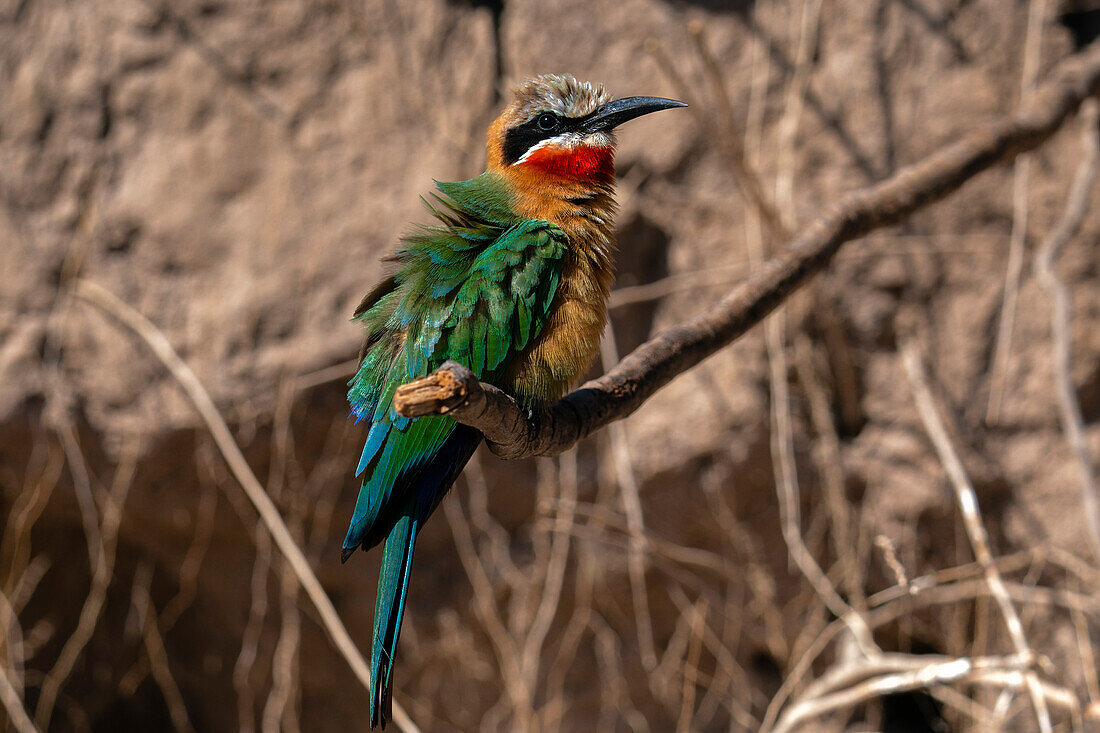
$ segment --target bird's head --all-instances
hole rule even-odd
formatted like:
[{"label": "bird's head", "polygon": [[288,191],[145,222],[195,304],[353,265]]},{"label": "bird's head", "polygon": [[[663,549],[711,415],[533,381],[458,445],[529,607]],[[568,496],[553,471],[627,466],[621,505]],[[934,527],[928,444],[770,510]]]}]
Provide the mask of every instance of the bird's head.
[{"label": "bird's head", "polygon": [[664,109],[687,106],[682,102],[654,97],[631,97],[613,100],[602,85],[579,81],[571,75],[546,74],[530,78],[514,90],[512,101],[490,127],[488,135],[488,168],[515,181],[576,182],[609,183],[614,177],[614,130],[618,125],[640,116]]}]

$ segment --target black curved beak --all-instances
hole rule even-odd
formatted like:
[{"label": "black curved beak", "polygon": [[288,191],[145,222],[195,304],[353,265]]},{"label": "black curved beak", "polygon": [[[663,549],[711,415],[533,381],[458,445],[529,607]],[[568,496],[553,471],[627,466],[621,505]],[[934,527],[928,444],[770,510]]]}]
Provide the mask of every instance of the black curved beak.
[{"label": "black curved beak", "polygon": [[588,133],[603,131],[610,131],[619,125],[643,115],[662,110],[689,106],[685,103],[671,99],[640,96],[619,99],[605,104],[589,115],[582,121],[579,127],[581,132]]}]

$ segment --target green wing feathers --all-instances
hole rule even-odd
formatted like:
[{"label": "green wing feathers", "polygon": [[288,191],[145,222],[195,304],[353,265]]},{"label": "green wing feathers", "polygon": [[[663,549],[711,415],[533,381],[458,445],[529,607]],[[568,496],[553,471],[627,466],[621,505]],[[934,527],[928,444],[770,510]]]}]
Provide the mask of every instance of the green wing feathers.
[{"label": "green wing feathers", "polygon": [[502,182],[490,173],[470,181],[438,184],[441,193],[425,204],[439,223],[408,234],[393,259],[398,264],[395,273],[365,297],[354,315],[367,331],[359,368],[350,384],[349,400],[356,419],[368,422],[369,430],[357,471],[363,480],[344,545],[344,559],[359,547],[367,549],[385,540],[377,599],[372,664],[371,724],[385,723],[390,702],[392,666],[404,606],[416,534],[464,466],[480,439],[480,434],[442,415],[410,419],[398,415],[391,404],[397,386],[429,373],[449,359],[466,365],[483,381],[498,383],[511,361],[535,339],[546,322],[559,285],[566,246],[565,233],[547,222],[519,218],[512,213]]}]

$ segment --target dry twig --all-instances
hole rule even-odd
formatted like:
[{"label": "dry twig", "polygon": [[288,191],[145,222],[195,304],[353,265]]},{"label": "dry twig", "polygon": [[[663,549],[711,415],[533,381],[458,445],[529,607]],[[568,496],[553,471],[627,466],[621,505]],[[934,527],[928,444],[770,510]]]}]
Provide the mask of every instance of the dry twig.
[{"label": "dry twig", "polygon": [[111,490],[103,493],[101,521],[95,517],[95,504],[87,468],[76,441],[74,427],[70,424],[59,430],[74,477],[74,483],[83,485],[83,489],[77,489],[77,495],[86,494],[86,498],[80,502],[86,533],[91,525],[96,529],[86,536],[90,549],[94,549],[91,586],[81,610],[76,629],[66,642],[41,686],[35,717],[37,726],[43,730],[48,730],[57,696],[94,632],[100,617],[114,572],[118,533],[125,501],[132,483],[137,457],[136,447],[128,445],[124,459],[116,474]]},{"label": "dry twig", "polygon": [[0,665],[0,700],[3,704],[14,727],[20,733],[37,733],[37,729],[34,725],[25,709],[18,693],[12,684],[4,667]]},{"label": "dry twig", "polygon": [[495,606],[492,584],[477,554],[469,529],[470,528],[457,501],[442,502],[442,507],[450,526],[457,551],[474,591],[474,602],[475,610],[495,649],[502,673],[503,682],[516,716],[515,726],[520,730],[528,728],[533,716],[533,691],[527,687],[527,677],[523,672],[520,652],[515,641],[509,633]]},{"label": "dry twig", "polygon": [[153,677],[161,691],[169,711],[171,720],[177,733],[194,732],[180,689],[171,673],[168,656],[157,623],[157,616],[149,591],[152,578],[152,566],[147,564],[139,567],[135,575],[131,597],[133,607],[137,615],[137,621],[149,661]]},{"label": "dry twig", "polygon": [[1081,486],[1082,509],[1094,557],[1100,563],[1100,506],[1092,460],[1086,443],[1084,423],[1073,380],[1071,357],[1071,305],[1069,292],[1054,272],[1054,262],[1065,245],[1076,233],[1089,209],[1090,196],[1100,164],[1100,103],[1092,99],[1083,110],[1082,156],[1073,180],[1062,216],[1043,242],[1035,257],[1035,267],[1040,282],[1051,296],[1052,353],[1059,409],[1063,428],[1077,465]]},{"label": "dry twig", "polygon": [[[994,425],[999,419],[1006,384],[1021,274],[1023,267],[1028,218],[1028,195],[1030,164],[1030,156],[1023,154],[1015,161],[1013,185],[1013,211],[1009,250],[1001,308],[993,359],[990,370],[992,376],[985,420]],[[1024,105],[1033,94],[1039,68],[1042,36],[1047,0],[1030,0],[1022,70],[1020,105]]]},{"label": "dry twig", "polygon": [[[639,490],[633,469],[629,438],[623,425],[615,425],[610,428],[611,449],[630,537],[628,565],[640,652],[643,666],[648,671],[652,672],[657,667],[657,655],[653,639],[652,619],[648,601],[648,592],[645,576],[645,553],[646,545],[644,520]],[[614,332],[609,321],[601,342],[601,354],[604,371],[610,371],[619,360],[616,349]]]}]

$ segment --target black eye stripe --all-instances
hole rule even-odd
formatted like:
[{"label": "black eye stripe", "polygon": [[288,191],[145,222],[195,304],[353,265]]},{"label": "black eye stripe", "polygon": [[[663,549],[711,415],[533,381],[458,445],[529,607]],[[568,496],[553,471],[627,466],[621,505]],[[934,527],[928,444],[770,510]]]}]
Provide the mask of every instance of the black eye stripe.
[{"label": "black eye stripe", "polygon": [[[505,132],[502,148],[504,163],[510,165],[516,162],[531,148],[546,139],[579,129],[588,116],[576,118],[564,117],[545,110],[540,112],[521,124]],[[557,124],[548,129],[542,128],[539,123],[545,115],[553,115]]]}]

